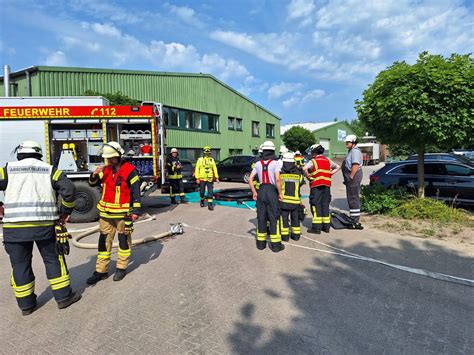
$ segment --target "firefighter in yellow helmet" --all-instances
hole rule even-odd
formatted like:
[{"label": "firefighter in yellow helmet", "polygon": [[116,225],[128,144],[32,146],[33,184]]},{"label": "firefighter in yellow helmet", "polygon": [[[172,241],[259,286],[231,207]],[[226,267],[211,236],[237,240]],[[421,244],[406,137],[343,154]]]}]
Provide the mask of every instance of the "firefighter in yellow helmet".
[{"label": "firefighter in yellow helmet", "polygon": [[196,182],[199,184],[200,192],[200,206],[204,208],[205,195],[206,189],[207,187],[207,195],[208,209],[212,211],[214,210],[213,199],[213,191],[214,181],[219,183],[219,178],[216,164],[214,159],[211,155],[211,147],[205,146],[203,149],[203,156],[199,158],[196,164],[195,171]]},{"label": "firefighter in yellow helmet", "polygon": [[[18,146],[16,150],[18,162],[10,162],[4,167],[0,167],[0,191],[4,191],[3,243],[11,262],[11,284],[23,315],[29,315],[36,309],[37,305],[35,290],[35,276],[32,268],[33,246],[36,244],[44,263],[48,280],[54,297],[60,309],[65,308],[78,301],[82,296],[71,291],[69,272],[64,255],[69,254],[68,234],[64,227],[75,205],[75,189],[74,185],[63,172],[42,161],[42,150],[40,145],[33,141],[25,141]],[[57,194],[61,195],[61,201],[58,207]]]},{"label": "firefighter in yellow helmet", "polygon": [[294,156],[295,164],[297,167],[298,168],[301,170],[303,169],[305,163],[304,162],[304,156],[299,152],[301,151],[296,151]]},{"label": "firefighter in yellow helmet", "polygon": [[172,148],[166,162],[167,172],[169,183],[169,190],[171,202],[172,204],[176,204],[176,197],[178,194],[182,203],[186,203],[184,189],[183,181],[182,168],[181,162],[179,158],[179,154],[177,148]]},{"label": "firefighter in yellow helmet", "polygon": [[96,283],[108,277],[108,270],[111,259],[113,240],[117,231],[119,244],[116,272],[113,281],[121,281],[126,275],[126,271],[131,253],[131,235],[133,231],[133,223],[141,212],[140,182],[138,172],[131,163],[121,160],[124,151],[118,142],[105,143],[102,149],[102,156],[108,164],[104,167],[98,167],[91,175],[88,183],[92,186],[102,183],[102,197],[97,206],[100,216],[99,224],[100,232],[98,246],[98,254],[95,272],[86,282],[91,285]]}]

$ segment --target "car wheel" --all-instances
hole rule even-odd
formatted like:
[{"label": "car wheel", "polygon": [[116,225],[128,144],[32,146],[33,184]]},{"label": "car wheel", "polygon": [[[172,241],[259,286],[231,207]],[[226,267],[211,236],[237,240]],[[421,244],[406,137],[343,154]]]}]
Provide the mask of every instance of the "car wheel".
[{"label": "car wheel", "polygon": [[99,214],[96,206],[102,196],[98,188],[89,186],[88,182],[82,181],[75,181],[74,184],[76,188],[75,199],[76,205],[71,215],[70,221],[76,223],[83,223],[92,222],[98,220]]},{"label": "car wheel", "polygon": [[243,180],[246,184],[247,183],[249,182],[249,177],[250,179],[251,172],[247,171],[243,174]]}]

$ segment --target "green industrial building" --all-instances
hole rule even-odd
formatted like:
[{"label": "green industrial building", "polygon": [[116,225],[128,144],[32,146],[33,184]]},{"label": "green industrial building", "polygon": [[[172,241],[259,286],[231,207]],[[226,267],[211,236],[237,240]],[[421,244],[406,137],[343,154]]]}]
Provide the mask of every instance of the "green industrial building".
[{"label": "green industrial building", "polygon": [[[9,96],[80,96],[89,90],[102,93],[121,93],[139,101],[151,101],[163,103],[164,109],[163,115],[167,124],[167,149],[174,147],[180,149],[182,158],[194,161],[200,156],[202,147],[209,144],[213,149],[213,154],[219,161],[235,154],[256,154],[259,146],[264,140],[272,140],[277,146],[281,143],[280,134],[280,118],[216,78],[208,74],[176,73],[147,71],[35,66],[9,74]],[[0,90],[4,92],[4,77],[0,81]]]},{"label": "green industrial building", "polygon": [[307,129],[312,132],[315,138],[315,143],[321,144],[326,150],[325,154],[332,159],[341,160],[347,153],[347,149],[345,143],[346,136],[354,133],[350,126],[345,121],[334,121],[330,122],[304,123],[299,123],[281,126],[281,134],[283,134],[293,126],[299,126]]}]

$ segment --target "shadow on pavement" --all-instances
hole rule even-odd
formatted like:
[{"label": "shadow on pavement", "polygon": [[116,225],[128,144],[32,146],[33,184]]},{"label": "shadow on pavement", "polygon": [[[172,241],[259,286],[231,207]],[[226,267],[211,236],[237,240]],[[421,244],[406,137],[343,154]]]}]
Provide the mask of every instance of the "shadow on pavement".
[{"label": "shadow on pavement", "polygon": [[[142,265],[146,264],[158,258],[163,249],[163,245],[161,241],[156,241],[132,247],[131,257],[127,271],[128,275],[132,273]],[[86,289],[91,286],[86,283],[87,278],[89,278],[95,270],[96,260],[96,254],[87,257],[87,262],[73,267],[69,269],[71,280],[72,290],[82,295]],[[46,288],[37,298],[38,308],[42,307],[53,298],[50,288]],[[109,267],[109,278],[112,277],[115,271],[116,257],[116,250],[114,249],[111,263]]]},{"label": "shadow on pavement", "polygon": [[[420,353],[424,352],[445,353],[474,353],[474,334],[472,330],[474,309],[472,301],[473,289],[469,287],[431,279],[379,265],[337,256],[324,256],[315,252],[312,265],[299,273],[273,274],[273,277],[282,277],[286,282],[284,299],[290,303],[292,318],[277,306],[282,302],[280,289],[268,289],[255,298],[266,297],[268,303],[275,307],[273,311],[261,310],[251,301],[243,305],[228,339],[234,354],[362,353]],[[422,249],[407,240],[394,247],[387,246],[371,247],[362,242],[351,247],[349,251],[389,262],[436,271],[461,277],[473,278],[473,260],[427,241]],[[340,245],[340,241],[334,240],[330,243],[335,246]],[[291,323],[290,327],[281,326],[283,319],[285,324]]]}]

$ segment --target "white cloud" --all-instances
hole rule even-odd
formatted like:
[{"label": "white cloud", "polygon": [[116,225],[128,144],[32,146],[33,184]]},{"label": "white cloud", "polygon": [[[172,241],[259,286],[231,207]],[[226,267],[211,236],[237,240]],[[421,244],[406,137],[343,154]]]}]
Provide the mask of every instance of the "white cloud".
[{"label": "white cloud", "polygon": [[302,88],[304,84],[298,83],[294,83],[280,82],[282,83],[272,85],[268,90],[268,97],[271,99],[276,99],[281,97],[289,93],[293,92]]},{"label": "white cloud", "polygon": [[66,56],[62,51],[56,51],[51,53],[47,56],[45,60],[45,64],[49,66],[64,66],[68,64]]},{"label": "white cloud", "polygon": [[187,6],[178,6],[167,3],[163,5],[169,10],[170,14],[175,15],[184,22],[191,25],[198,27],[204,27],[204,23],[201,21],[197,15],[195,10]]},{"label": "white cloud", "polygon": [[314,15],[314,11],[316,7],[313,0],[292,0],[287,7],[288,18],[294,20],[301,20],[300,26],[304,26],[309,25],[313,20]]},{"label": "white cloud", "polygon": [[105,0],[71,0],[70,4],[73,9],[87,14],[96,18],[105,19],[113,22],[129,24],[136,24],[150,18],[149,13],[129,11],[131,10],[117,5],[109,1]]},{"label": "white cloud", "polygon": [[288,108],[296,106],[300,106],[319,99],[326,95],[325,91],[321,89],[315,89],[305,92],[297,91],[287,99],[282,102],[283,108]]},{"label": "white cloud", "polygon": [[302,98],[302,103],[306,103],[323,97],[324,95],[325,97],[325,91],[320,89],[315,89],[306,93]]}]

